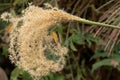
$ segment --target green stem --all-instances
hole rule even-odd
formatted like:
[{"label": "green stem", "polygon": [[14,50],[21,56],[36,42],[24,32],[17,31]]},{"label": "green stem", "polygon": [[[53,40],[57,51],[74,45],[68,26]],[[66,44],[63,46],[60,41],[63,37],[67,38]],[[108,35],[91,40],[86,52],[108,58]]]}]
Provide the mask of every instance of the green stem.
[{"label": "green stem", "polygon": [[87,24],[96,25],[101,26],[108,27],[116,29],[120,29],[120,26],[111,25],[103,23],[97,22],[92,21],[84,19],[77,17],[76,20],[77,21]]}]

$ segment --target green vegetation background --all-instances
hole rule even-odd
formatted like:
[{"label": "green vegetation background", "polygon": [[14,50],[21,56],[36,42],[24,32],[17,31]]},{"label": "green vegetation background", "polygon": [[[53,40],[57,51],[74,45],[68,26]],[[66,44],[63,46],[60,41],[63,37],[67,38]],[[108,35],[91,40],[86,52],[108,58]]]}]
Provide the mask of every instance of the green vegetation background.
[{"label": "green vegetation background", "polygon": [[[57,34],[58,34],[61,40],[63,45],[67,46],[69,49],[69,55],[66,57],[67,63],[65,67],[61,72],[53,73],[43,78],[43,80],[120,80],[120,64],[119,66],[120,60],[120,31],[106,28],[102,28],[102,29],[98,27],[96,28],[93,26],[75,22],[70,22],[68,23],[61,23],[55,26],[58,26],[53,29]],[[120,25],[120,9],[118,5],[120,5],[120,1],[118,0],[0,0],[0,14],[1,14],[6,11],[16,15],[20,15],[22,10],[26,8],[28,6],[28,2],[33,2],[33,4],[38,6],[43,7],[43,3],[47,2],[54,6],[64,10],[68,12],[69,13],[91,20],[95,21],[104,22],[110,24]],[[11,63],[8,56],[9,56],[8,47],[9,49],[9,38],[10,26],[8,22],[5,22],[0,19],[0,65],[1,69],[3,69],[7,76],[8,80],[33,80],[28,73],[18,69],[15,65]],[[4,72],[0,71],[0,80],[5,80],[7,79],[3,79],[3,73]],[[114,11],[116,10],[116,12],[118,8],[119,9],[119,13],[115,13]]]}]

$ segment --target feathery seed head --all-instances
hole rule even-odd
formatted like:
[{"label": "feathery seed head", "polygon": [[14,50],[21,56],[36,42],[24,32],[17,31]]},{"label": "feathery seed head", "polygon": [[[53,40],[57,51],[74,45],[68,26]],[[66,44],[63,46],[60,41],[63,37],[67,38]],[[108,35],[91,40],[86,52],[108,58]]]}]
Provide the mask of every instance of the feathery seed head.
[{"label": "feathery seed head", "polygon": [[65,12],[61,10],[57,9],[47,9],[45,10],[36,6],[31,5],[23,11],[23,15],[20,17],[14,18],[12,17],[11,21],[13,25],[13,29],[10,34],[10,49],[9,47],[10,56],[9,56],[12,63],[13,63],[20,68],[21,68],[24,70],[29,72],[35,79],[40,78],[47,75],[51,72],[55,72],[59,71],[63,69],[65,65],[65,57],[63,57],[67,54],[68,50],[66,47],[61,46],[60,49],[57,46],[54,42],[53,38],[50,34],[48,30],[53,25],[58,22],[65,21],[73,20],[77,18],[76,17]]}]

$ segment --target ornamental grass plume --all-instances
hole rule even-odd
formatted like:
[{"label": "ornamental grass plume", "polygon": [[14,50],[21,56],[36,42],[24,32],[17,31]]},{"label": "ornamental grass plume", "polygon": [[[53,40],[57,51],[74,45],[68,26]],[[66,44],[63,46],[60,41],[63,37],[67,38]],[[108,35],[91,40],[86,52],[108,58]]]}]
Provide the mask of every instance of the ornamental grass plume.
[{"label": "ornamental grass plume", "polygon": [[[68,20],[67,21],[74,19],[74,16],[71,15],[64,12],[60,10],[60,11],[53,9],[49,9],[45,10],[36,6],[31,5],[23,11],[23,15],[20,17],[14,18],[10,15],[6,15],[8,14],[6,12],[3,17],[3,14],[2,17],[5,21],[4,17],[9,16],[11,17],[6,21],[10,20],[11,21],[13,25],[13,29],[10,34],[10,49],[9,47],[10,56],[9,56],[12,63],[13,63],[20,68],[30,73],[33,78],[34,76],[34,79],[39,79],[44,76],[46,76],[51,72],[55,72],[59,71],[63,69],[65,65],[65,57],[63,57],[67,54],[68,50],[67,48],[62,46],[58,48],[57,44],[54,42],[53,38],[50,34],[49,30],[52,26],[53,25],[58,22],[64,21]],[[60,14],[63,13],[63,15]]]},{"label": "ornamental grass plume", "polygon": [[[13,18],[10,14],[9,20],[12,22],[13,26],[12,30],[10,34],[10,49],[9,47],[10,56],[9,56],[12,63],[13,63],[20,68],[21,68],[31,74],[32,78],[33,76],[35,80],[38,79],[43,78],[41,77],[46,76],[51,72],[56,72],[62,70],[64,67],[66,62],[65,61],[65,57],[63,57],[67,54],[68,50],[66,47],[60,45],[59,49],[56,43],[55,43],[53,38],[50,34],[49,29],[53,27],[52,26],[59,22],[64,21],[78,21],[83,22],[89,24],[99,25],[106,26],[114,28],[120,28],[118,27],[109,25],[101,23],[99,23],[82,19],[76,16],[74,16],[63,11],[58,9],[45,9],[32,5],[29,6],[29,7],[24,10],[22,15],[21,17],[17,17]],[[2,17],[5,21],[6,16],[2,14],[1,19]]]}]

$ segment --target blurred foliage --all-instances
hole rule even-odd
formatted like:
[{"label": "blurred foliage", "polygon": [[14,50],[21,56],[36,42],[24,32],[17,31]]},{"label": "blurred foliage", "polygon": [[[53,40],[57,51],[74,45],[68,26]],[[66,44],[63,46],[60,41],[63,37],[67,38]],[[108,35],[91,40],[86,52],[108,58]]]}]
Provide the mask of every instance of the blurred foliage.
[{"label": "blurred foliage", "polygon": [[[60,43],[61,43],[69,48],[69,55],[66,56],[67,63],[64,69],[60,72],[54,73],[50,73],[50,75],[43,78],[42,80],[120,80],[120,64],[119,66],[120,60],[120,43],[116,44],[115,45],[113,50],[110,54],[104,50],[106,46],[104,45],[99,45],[99,41],[101,40],[101,36],[94,37],[92,32],[87,29],[88,25],[85,25],[81,23],[79,24],[75,22],[73,23],[68,23],[56,24],[55,28],[51,30],[58,34],[58,38]],[[61,8],[70,13],[88,19],[92,20],[97,21],[100,16],[104,13],[107,8],[105,7],[100,11],[96,9],[100,7],[107,2],[109,2],[109,0],[0,0],[0,14],[6,11],[10,12],[14,15],[20,15],[22,10],[26,8],[28,6],[28,2],[34,2],[32,3],[39,6],[43,6],[43,3],[48,2],[52,4],[54,6]],[[10,31],[8,30],[10,25],[9,23],[5,22],[0,19],[0,67],[2,67],[6,73],[9,79],[10,80],[33,80],[28,73],[16,67],[12,64],[11,63],[8,57],[9,55],[8,49],[9,47],[9,33]],[[112,19],[112,22],[116,20],[119,21],[118,18],[114,18],[116,19]],[[113,3],[109,5],[108,6],[108,7],[113,5]],[[116,0],[115,1],[114,3],[118,1]]]}]

